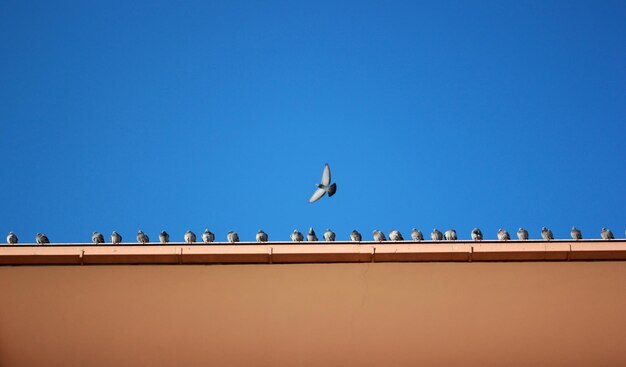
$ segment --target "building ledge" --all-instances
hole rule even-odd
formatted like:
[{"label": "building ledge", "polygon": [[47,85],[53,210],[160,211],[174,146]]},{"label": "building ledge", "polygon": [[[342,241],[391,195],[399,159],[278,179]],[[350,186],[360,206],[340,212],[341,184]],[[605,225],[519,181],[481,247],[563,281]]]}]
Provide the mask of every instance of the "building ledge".
[{"label": "building ledge", "polygon": [[251,242],[241,242],[235,245],[227,243],[199,244],[178,243],[141,245],[134,244],[106,245],[95,245],[83,243],[42,245],[0,245],[0,265],[85,265],[108,264],[230,264],[329,263],[386,262],[427,262],[431,261],[450,262],[503,261],[567,261],[626,260],[626,240],[620,239],[611,241],[593,240],[571,241],[487,241],[475,242],[471,241],[375,242],[324,242],[295,244],[291,242],[270,242],[262,244]]}]

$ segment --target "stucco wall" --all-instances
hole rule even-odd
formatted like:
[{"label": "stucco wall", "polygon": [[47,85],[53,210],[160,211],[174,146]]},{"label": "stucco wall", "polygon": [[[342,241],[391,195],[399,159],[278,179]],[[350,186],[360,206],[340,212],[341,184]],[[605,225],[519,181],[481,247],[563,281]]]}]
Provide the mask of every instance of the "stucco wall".
[{"label": "stucco wall", "polygon": [[0,266],[0,366],[210,366],[312,366],[519,365],[573,366],[626,365],[626,262],[517,262],[508,263],[385,263],[260,265]]}]

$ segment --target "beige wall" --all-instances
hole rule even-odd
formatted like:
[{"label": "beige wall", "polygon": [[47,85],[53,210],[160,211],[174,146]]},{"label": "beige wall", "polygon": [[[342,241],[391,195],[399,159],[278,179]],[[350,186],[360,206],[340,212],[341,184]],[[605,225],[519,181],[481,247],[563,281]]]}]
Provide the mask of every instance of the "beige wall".
[{"label": "beige wall", "polygon": [[509,263],[392,263],[268,265],[0,266],[0,366],[195,366],[309,366],[350,365],[373,366],[515,365],[578,366],[626,366],[626,262],[517,262]]}]

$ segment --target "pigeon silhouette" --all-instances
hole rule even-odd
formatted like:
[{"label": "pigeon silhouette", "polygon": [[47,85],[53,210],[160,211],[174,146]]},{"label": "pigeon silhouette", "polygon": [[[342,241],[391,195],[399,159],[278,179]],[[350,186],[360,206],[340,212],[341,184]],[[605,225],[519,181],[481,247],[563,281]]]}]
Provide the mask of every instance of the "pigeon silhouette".
[{"label": "pigeon silhouette", "polygon": [[215,238],[215,235],[207,228],[203,233],[202,235],[202,239],[204,243],[209,243],[214,242]]},{"label": "pigeon silhouette", "polygon": [[100,244],[104,243],[104,237],[101,232],[94,231],[92,235],[92,243],[95,244]]},{"label": "pigeon silhouette", "polygon": [[259,230],[256,235],[256,241],[259,242],[267,242],[268,240],[268,235],[263,230]]},{"label": "pigeon silhouette", "polygon": [[12,232],[9,232],[8,236],[7,237],[7,243],[10,244],[16,244],[18,243],[18,239],[16,235]]}]

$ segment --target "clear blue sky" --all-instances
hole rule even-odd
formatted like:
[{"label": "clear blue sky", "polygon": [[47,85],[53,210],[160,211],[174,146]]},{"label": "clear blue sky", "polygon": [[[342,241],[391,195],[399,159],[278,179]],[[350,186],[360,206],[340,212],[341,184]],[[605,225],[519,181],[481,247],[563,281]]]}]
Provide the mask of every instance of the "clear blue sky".
[{"label": "clear blue sky", "polygon": [[[522,225],[537,239],[542,226],[550,227],[557,237],[567,238],[572,224],[582,229],[584,237],[599,238],[600,227],[610,227],[617,237],[624,237],[626,222],[626,2],[535,1],[399,2],[379,1],[256,2],[218,1],[180,2],[2,1],[0,5],[0,133],[2,144],[0,235],[15,231],[22,242],[33,242],[36,231],[48,234],[52,242],[85,242],[96,229],[108,237],[114,229],[133,242],[139,228],[155,239],[164,228],[178,241],[189,228],[198,234],[208,227],[223,241],[228,230],[237,230],[242,240],[253,240],[257,230],[263,228],[273,240],[288,240],[292,230],[314,227],[320,236],[330,226],[341,240],[356,228],[369,240],[373,229],[398,229],[407,237],[414,226],[425,232],[453,228],[465,239],[476,225],[492,240],[501,226],[512,233]],[[325,162],[329,163],[338,188],[336,196],[308,204]]]}]

